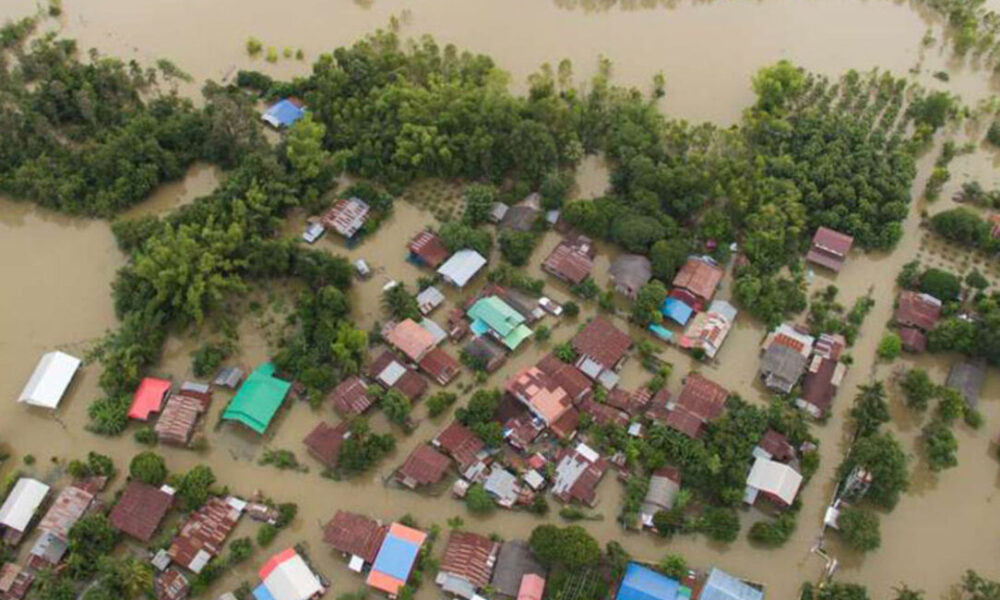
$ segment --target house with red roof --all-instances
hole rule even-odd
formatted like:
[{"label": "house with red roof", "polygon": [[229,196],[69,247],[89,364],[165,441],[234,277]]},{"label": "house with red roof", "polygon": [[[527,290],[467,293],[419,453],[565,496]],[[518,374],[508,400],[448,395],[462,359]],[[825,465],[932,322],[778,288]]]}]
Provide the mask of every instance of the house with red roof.
[{"label": "house with red roof", "polygon": [[839,335],[821,334],[814,346],[814,351],[803,379],[800,397],[796,401],[796,405],[816,418],[821,418],[829,412],[836,393],[847,372],[847,365],[839,360],[846,343],[843,337]]},{"label": "house with red roof", "polygon": [[552,353],[548,353],[536,366],[539,370],[550,378],[567,393],[573,403],[577,403],[593,395],[593,385],[589,378],[573,365],[562,361]]},{"label": "house with red roof", "polygon": [[552,490],[555,497],[564,502],[577,502],[591,507],[596,506],[597,500],[596,488],[601,479],[608,468],[608,462],[598,453],[584,443],[579,443],[575,447],[562,449],[558,455],[555,478],[553,482]]},{"label": "house with red roof", "polygon": [[408,244],[409,256],[410,261],[421,266],[436,269],[449,257],[450,253],[439,236],[431,230],[423,230],[414,237]]},{"label": "house with red roof", "polygon": [[461,367],[459,362],[446,351],[439,347],[434,347],[425,354],[420,360],[418,364],[421,370],[427,374],[440,385],[445,386],[456,377],[459,375]]},{"label": "house with red roof", "polygon": [[598,382],[607,389],[615,388],[619,378],[617,373],[627,356],[627,352],[632,344],[631,338],[625,333],[616,328],[612,323],[603,317],[599,316],[593,319],[571,339],[571,346],[577,354],[576,367],[589,378]]},{"label": "house with red roof", "polygon": [[374,402],[368,393],[368,384],[357,375],[351,375],[342,380],[328,395],[328,399],[339,414],[346,416],[363,414],[372,406]]},{"label": "house with red roof", "polygon": [[566,237],[558,244],[544,261],[541,266],[543,270],[557,278],[571,285],[580,284],[589,276],[593,267],[596,250],[591,239],[585,236]]},{"label": "house with red roof", "polygon": [[344,441],[350,437],[351,433],[349,423],[342,421],[334,427],[321,420],[310,433],[304,438],[303,442],[310,454],[328,468],[335,469],[338,464],[340,451]]},{"label": "house with red roof", "polygon": [[419,444],[411,453],[403,464],[397,471],[395,476],[396,481],[410,489],[439,483],[447,473],[450,465],[450,459],[427,444]]},{"label": "house with red roof", "polygon": [[380,522],[360,514],[338,510],[333,517],[323,528],[323,541],[334,549],[351,558],[349,566],[354,572],[361,572],[365,565],[369,565],[373,563],[388,531],[388,527]]},{"label": "house with red roof", "polygon": [[366,581],[367,585],[395,597],[408,580],[419,557],[421,549],[427,538],[427,534],[423,532],[398,523],[392,523],[380,547]]},{"label": "house with red roof", "polygon": [[412,402],[418,400],[426,391],[428,384],[415,370],[399,360],[393,352],[385,350],[369,365],[369,378],[378,383],[385,389],[394,389],[400,392]]},{"label": "house with red roof", "polygon": [[825,227],[820,226],[817,230],[813,238],[810,249],[806,256],[807,261],[838,273],[845,263],[854,241],[853,237]]},{"label": "house with red roof", "polygon": [[386,342],[395,348],[416,364],[436,345],[437,341],[433,334],[412,319],[406,319],[398,323],[388,323],[383,329],[383,336]]},{"label": "house with red roof", "polygon": [[571,398],[556,382],[537,367],[527,367],[516,374],[508,381],[505,387],[506,392],[524,404],[532,414],[546,425],[550,426],[560,419],[573,405]]},{"label": "house with red roof", "polygon": [[476,596],[476,591],[486,588],[489,584],[500,549],[500,544],[476,533],[461,531],[452,531],[444,551],[435,581],[446,593],[460,597],[470,599]]},{"label": "house with red roof", "polygon": [[795,449],[788,440],[786,436],[774,430],[769,428],[762,436],[754,450],[754,456],[761,456],[779,462],[786,463],[795,458]]},{"label": "house with red roof", "polygon": [[370,206],[358,197],[340,199],[321,217],[320,221],[326,228],[334,230],[346,239],[351,239],[359,232],[367,220],[370,212]]},{"label": "house with red roof", "polygon": [[672,283],[673,288],[670,296],[683,301],[696,310],[703,310],[711,300],[725,272],[715,261],[708,257],[691,256],[676,274]]},{"label": "house with red roof", "polygon": [[218,497],[211,497],[202,507],[189,516],[172,542],[167,553],[173,562],[186,568],[194,573],[200,573],[209,560],[221,553],[226,539],[236,526],[242,514],[244,503],[233,498],[225,499]]},{"label": "house with red roof", "polygon": [[665,422],[666,425],[692,438],[698,437],[706,424],[720,417],[724,411],[726,401],[729,396],[729,391],[720,385],[696,372],[691,372],[684,381],[684,386],[676,401],[667,405],[668,411]]},{"label": "house with red roof", "polygon": [[588,415],[594,423],[602,426],[609,425],[614,425],[622,427],[626,426],[629,421],[629,416],[625,413],[605,403],[600,403],[591,398],[587,398],[579,404],[579,411],[583,414]]},{"label": "house with red roof", "polygon": [[129,418],[145,421],[149,420],[149,415],[153,413],[159,413],[172,385],[169,380],[150,377],[145,377],[141,382],[133,397],[132,403],[128,413]]},{"label": "house with red roof", "polygon": [[165,516],[173,501],[174,490],[166,486],[159,488],[133,480],[128,483],[121,496],[109,515],[110,524],[116,529],[134,538],[144,542],[149,542]]},{"label": "house with red roof", "polygon": [[929,332],[935,328],[940,318],[942,309],[942,301],[928,294],[907,290],[903,290],[898,297],[897,304],[894,314],[895,323],[902,327],[910,327],[925,332]]},{"label": "house with red roof", "polygon": [[433,446],[451,457],[457,464],[460,471],[464,471],[479,461],[479,455],[485,448],[485,444],[474,432],[457,421],[453,421],[450,425],[440,432],[432,441]]}]

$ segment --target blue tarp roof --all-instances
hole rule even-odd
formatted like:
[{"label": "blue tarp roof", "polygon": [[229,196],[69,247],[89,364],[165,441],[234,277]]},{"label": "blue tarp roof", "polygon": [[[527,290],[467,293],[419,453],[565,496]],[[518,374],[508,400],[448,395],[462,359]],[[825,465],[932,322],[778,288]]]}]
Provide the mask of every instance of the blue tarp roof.
[{"label": "blue tarp roof", "polygon": [[694,312],[692,308],[682,301],[675,298],[669,297],[664,300],[661,306],[661,313],[666,317],[676,322],[681,325],[686,325],[692,314]]},{"label": "blue tarp roof", "polygon": [[762,591],[752,587],[733,576],[717,568],[713,568],[706,582],[699,600],[763,600],[764,596]]},{"label": "blue tarp roof", "polygon": [[651,324],[647,327],[653,334],[664,340],[668,341],[673,338],[673,334],[670,330],[665,328],[660,325],[655,324]]},{"label": "blue tarp roof", "polygon": [[305,110],[297,105],[289,99],[284,99],[272,105],[265,113],[265,117],[270,117],[277,126],[289,126],[304,116]]},{"label": "blue tarp roof", "polygon": [[419,551],[418,545],[389,534],[385,539],[373,566],[373,570],[386,574],[403,581],[407,579]]},{"label": "blue tarp roof", "polygon": [[617,595],[617,600],[676,600],[680,584],[675,580],[636,563],[629,563]]},{"label": "blue tarp roof", "polygon": [[253,590],[253,595],[256,600],[274,600],[272,595],[265,585],[262,583]]}]

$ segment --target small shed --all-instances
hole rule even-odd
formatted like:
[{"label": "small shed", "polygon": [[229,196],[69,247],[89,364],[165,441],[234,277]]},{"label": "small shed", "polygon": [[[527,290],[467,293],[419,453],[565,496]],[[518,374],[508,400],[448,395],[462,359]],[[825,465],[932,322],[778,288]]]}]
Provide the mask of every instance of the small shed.
[{"label": "small shed", "polygon": [[673,321],[682,326],[686,325],[694,311],[691,307],[679,299],[671,297],[667,297],[663,302],[660,309],[663,316]]},{"label": "small shed", "polygon": [[235,366],[228,366],[220,369],[212,382],[212,386],[229,388],[235,390],[240,386],[244,378],[244,374],[243,370]]},{"label": "small shed", "polygon": [[445,295],[437,288],[433,286],[429,286],[417,294],[416,299],[421,314],[428,315],[445,302]]},{"label": "small shed", "polygon": [[21,600],[26,597],[29,590],[34,581],[34,575],[23,569],[21,566],[11,562],[7,562],[0,565],[0,597],[4,600]]},{"label": "small shed", "polygon": [[430,268],[435,269],[448,258],[449,254],[448,250],[439,236],[435,233],[428,230],[424,230],[417,234],[409,243],[408,248],[410,255],[410,260],[416,264]]},{"label": "small shed", "polygon": [[172,385],[169,380],[147,377],[142,379],[138,388],[134,394],[131,406],[128,412],[128,418],[144,421],[148,421],[150,414],[161,412],[163,403],[170,391]]},{"label": "small shed", "polygon": [[261,119],[276,129],[287,128],[306,115],[304,105],[300,99],[290,97],[278,101],[271,105],[262,115]]},{"label": "small shed", "polygon": [[18,398],[19,402],[50,409],[56,408],[59,404],[74,375],[81,363],[81,359],[59,351],[54,351],[43,355]]}]

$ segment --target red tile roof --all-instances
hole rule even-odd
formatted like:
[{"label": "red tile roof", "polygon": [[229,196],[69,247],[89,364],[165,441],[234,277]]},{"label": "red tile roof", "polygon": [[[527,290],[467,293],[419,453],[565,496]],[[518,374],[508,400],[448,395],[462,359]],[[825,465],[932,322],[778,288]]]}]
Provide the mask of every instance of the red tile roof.
[{"label": "red tile roof", "polygon": [[361,415],[374,404],[367,392],[368,385],[357,375],[351,375],[340,382],[329,394],[328,398],[337,412],[343,415]]},{"label": "red tile roof", "polygon": [[921,353],[927,350],[927,339],[925,334],[918,329],[911,327],[903,327],[899,329],[899,334],[903,343],[903,347],[906,351],[914,353]]},{"label": "red tile roof", "polygon": [[485,447],[483,441],[469,429],[457,421],[454,421],[434,438],[434,444],[455,460],[462,471],[477,462],[477,456]]},{"label": "red tile roof", "polygon": [[579,425],[579,411],[575,408],[571,407],[555,422],[550,427],[551,431],[560,439],[570,439],[576,431]]},{"label": "red tile roof", "polygon": [[340,450],[344,441],[350,434],[350,429],[347,422],[340,422],[335,426],[331,426],[325,422],[319,422],[316,426],[303,440],[311,455],[328,467],[333,468],[337,466]]},{"label": "red tile roof", "polygon": [[806,257],[807,261],[823,266],[838,272],[842,267],[853,244],[854,238],[847,235],[825,227],[819,227],[812,241],[812,246]]},{"label": "red tile roof", "polygon": [[757,444],[760,448],[771,454],[772,459],[781,462],[789,462],[795,455],[795,451],[786,436],[772,429],[768,429]]},{"label": "red tile roof", "polygon": [[697,438],[701,433],[705,423],[699,418],[682,407],[678,407],[668,412],[664,423],[665,425],[682,433],[693,439]]},{"label": "red tile roof", "polygon": [[133,397],[132,403],[128,413],[129,418],[146,421],[151,413],[159,413],[166,394],[170,391],[171,382],[167,380],[149,377],[145,377],[141,382]]},{"label": "red tile roof", "polygon": [[593,319],[578,333],[572,339],[571,344],[575,351],[581,355],[589,357],[606,369],[612,369],[616,367],[632,344],[631,338],[603,317],[599,316]]},{"label": "red tile roof", "polygon": [[701,300],[706,302],[712,298],[723,276],[723,269],[703,259],[695,257],[689,257],[687,261],[678,272],[673,281],[673,286],[689,291]]},{"label": "red tile roof", "polygon": [[430,485],[441,481],[447,472],[450,464],[450,459],[426,444],[419,444],[411,453],[397,472],[396,477],[400,482],[412,488],[424,485]]},{"label": "red tile roof", "polygon": [[463,578],[469,582],[478,589],[484,588],[489,585],[494,566],[500,549],[500,544],[480,535],[471,532],[453,531],[450,535],[440,564],[439,571]]},{"label": "red tile roof", "polygon": [[550,352],[537,364],[537,368],[555,381],[565,392],[575,402],[592,395],[592,382],[572,364],[565,363]]},{"label": "red tile roof", "polygon": [[419,363],[419,367],[441,385],[446,385],[456,377],[457,377],[460,371],[460,363],[447,352],[443,349],[439,347],[435,347],[425,354]]},{"label": "red tile roof", "polygon": [[572,240],[564,239],[556,246],[542,264],[543,269],[558,278],[572,284],[578,284],[584,281],[589,275],[593,267],[593,245],[588,238],[582,237]]},{"label": "red tile roof", "polygon": [[411,253],[419,258],[427,266],[431,268],[436,268],[447,259],[450,254],[440,237],[436,233],[426,230],[417,234],[409,243],[408,248]]},{"label": "red tile roof", "polygon": [[572,405],[572,400],[563,388],[558,385],[556,381],[536,367],[528,367],[517,373],[506,382],[505,391],[528,405],[534,414],[550,426],[560,418]]},{"label": "red tile roof", "polygon": [[597,425],[613,425],[624,426],[628,424],[629,418],[625,413],[609,405],[599,403],[592,399],[588,398],[580,403],[579,410],[583,413],[589,415]]},{"label": "red tile roof", "polygon": [[226,539],[239,521],[241,511],[235,508],[222,498],[212,497],[199,509],[188,518],[168,549],[168,553],[172,561],[197,573],[211,557],[217,556],[221,553]]},{"label": "red tile roof", "polygon": [[720,417],[725,408],[725,402],[729,395],[728,390],[696,372],[688,375],[681,393],[677,400],[677,404],[704,421],[710,421]]},{"label": "red tile roof", "polygon": [[373,563],[385,537],[389,527],[370,518],[356,513],[338,510],[330,521],[324,526],[323,535],[324,542],[332,546],[335,550],[348,554],[361,557],[366,563]]},{"label": "red tile roof", "polygon": [[109,519],[113,527],[139,540],[148,542],[165,516],[173,500],[173,496],[156,487],[135,481],[130,481],[126,487],[121,497],[111,512]]},{"label": "red tile roof", "polygon": [[908,290],[900,292],[894,318],[897,324],[904,326],[916,327],[925,331],[930,331],[936,326],[941,314],[941,302],[932,296]]}]

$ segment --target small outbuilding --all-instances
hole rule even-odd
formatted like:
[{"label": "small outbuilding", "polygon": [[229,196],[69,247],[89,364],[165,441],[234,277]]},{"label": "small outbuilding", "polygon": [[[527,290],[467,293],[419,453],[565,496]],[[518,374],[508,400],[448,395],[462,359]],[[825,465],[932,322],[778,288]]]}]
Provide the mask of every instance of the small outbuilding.
[{"label": "small outbuilding", "polygon": [[280,100],[269,107],[262,115],[261,119],[276,129],[286,128],[291,126],[297,121],[304,117],[305,111],[303,102],[299,99],[290,97]]},{"label": "small outbuilding", "polygon": [[458,288],[462,288],[487,264],[487,259],[473,249],[463,249],[456,252],[443,264],[438,268],[437,272],[445,281]]},{"label": "small outbuilding", "polygon": [[646,256],[635,254],[622,254],[613,261],[609,269],[609,277],[616,291],[631,299],[635,299],[639,289],[652,278],[652,266],[650,261]]},{"label": "small outbuilding", "polygon": [[701,594],[698,600],[765,600],[763,591],[717,568],[712,568],[702,588]]},{"label": "small outbuilding", "polygon": [[437,269],[448,257],[450,253],[439,236],[431,230],[424,230],[419,233],[412,239],[408,245],[409,255],[410,260],[415,264],[433,269]]},{"label": "small outbuilding", "polygon": [[144,377],[134,395],[131,406],[128,412],[129,418],[147,422],[151,414],[160,412],[164,402],[171,389],[172,384],[169,380],[150,377]]},{"label": "small outbuilding", "polygon": [[946,386],[960,392],[968,407],[974,409],[978,406],[979,400],[986,374],[986,368],[983,362],[963,360],[952,365],[947,378]]},{"label": "small outbuilding", "polygon": [[291,383],[274,376],[275,368],[272,363],[264,363],[252,372],[222,414],[222,419],[239,422],[259,434],[263,435],[277,411],[283,403],[291,387]]},{"label": "small outbuilding", "polygon": [[828,228],[820,226],[817,230],[813,238],[810,250],[805,257],[807,261],[838,273],[846,262],[849,253],[853,245],[854,239],[853,237]]},{"label": "small outbuilding", "polygon": [[74,375],[81,363],[81,359],[60,351],[54,351],[43,355],[18,398],[18,402],[49,409],[55,409],[59,404]]}]

